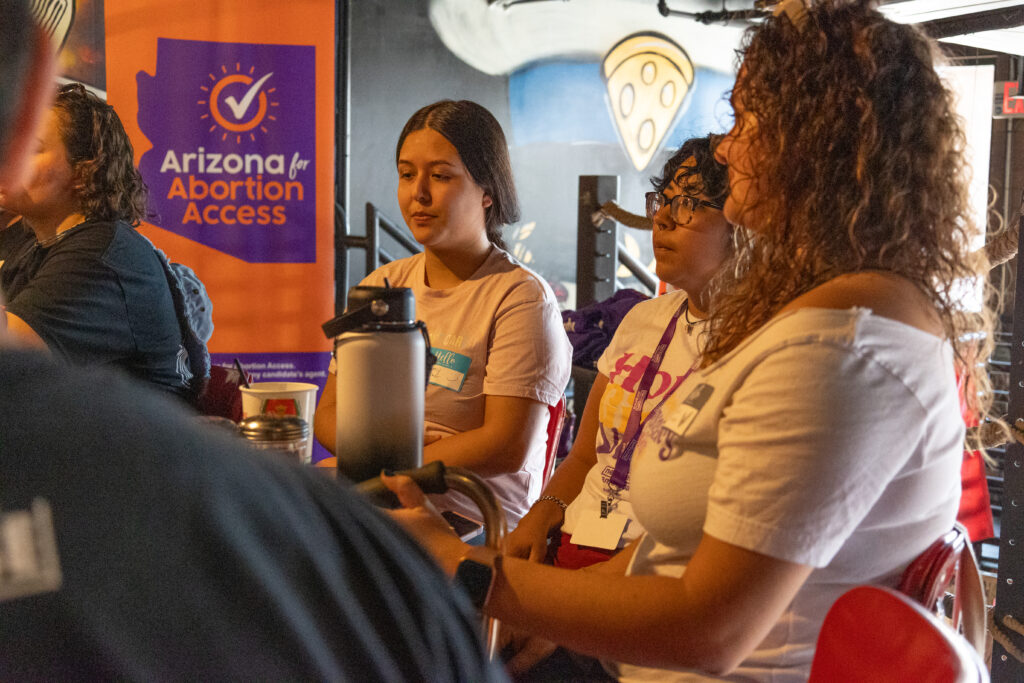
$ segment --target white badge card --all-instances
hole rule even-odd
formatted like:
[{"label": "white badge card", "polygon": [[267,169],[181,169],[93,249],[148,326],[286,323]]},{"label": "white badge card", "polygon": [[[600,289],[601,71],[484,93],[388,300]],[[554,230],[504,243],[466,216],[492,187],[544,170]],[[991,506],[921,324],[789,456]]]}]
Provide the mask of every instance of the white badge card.
[{"label": "white badge card", "polygon": [[0,603],[43,593],[54,592],[60,589],[62,579],[51,507],[47,501],[39,498],[32,501],[31,510],[0,511]]},{"label": "white badge card", "polygon": [[601,517],[599,511],[595,510],[590,512],[585,512],[580,518],[571,537],[571,542],[578,545],[611,550],[617,549],[630,517],[612,511],[605,517]]}]

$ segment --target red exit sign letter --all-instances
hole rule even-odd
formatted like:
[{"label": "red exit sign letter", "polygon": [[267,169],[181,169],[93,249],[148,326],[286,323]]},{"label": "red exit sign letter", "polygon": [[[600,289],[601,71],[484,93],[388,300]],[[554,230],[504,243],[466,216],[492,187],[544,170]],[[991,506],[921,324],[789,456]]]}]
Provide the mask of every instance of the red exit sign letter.
[{"label": "red exit sign letter", "polygon": [[1013,81],[997,81],[995,84],[995,99],[994,118],[1024,118],[1024,95],[1019,94],[1020,90],[1020,83]]}]

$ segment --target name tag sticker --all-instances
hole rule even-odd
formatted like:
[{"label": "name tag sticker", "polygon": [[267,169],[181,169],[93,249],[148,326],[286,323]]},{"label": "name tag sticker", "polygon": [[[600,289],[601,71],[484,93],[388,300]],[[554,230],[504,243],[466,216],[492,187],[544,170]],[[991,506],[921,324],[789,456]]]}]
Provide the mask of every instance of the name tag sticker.
[{"label": "name tag sticker", "polygon": [[616,512],[610,512],[607,517],[602,517],[597,509],[585,513],[581,516],[570,539],[574,544],[609,550],[617,549],[629,519],[627,516]]},{"label": "name tag sticker", "polygon": [[433,347],[432,351],[437,360],[430,374],[429,383],[455,392],[460,392],[471,365],[471,357],[444,349]]},{"label": "name tag sticker", "polygon": [[683,435],[687,430],[700,411],[708,401],[713,393],[714,388],[707,384],[698,384],[691,392],[683,402],[676,415],[673,420],[672,431],[678,435]]}]

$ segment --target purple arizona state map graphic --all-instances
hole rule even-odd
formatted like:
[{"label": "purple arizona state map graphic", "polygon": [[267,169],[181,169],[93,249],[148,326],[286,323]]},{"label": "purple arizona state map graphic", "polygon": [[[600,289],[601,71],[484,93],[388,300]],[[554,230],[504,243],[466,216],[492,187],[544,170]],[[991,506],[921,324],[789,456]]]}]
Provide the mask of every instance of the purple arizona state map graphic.
[{"label": "purple arizona state map graphic", "polygon": [[159,38],[155,76],[140,71],[137,77],[140,129],[153,145],[140,159],[140,169],[150,189],[150,205],[155,225],[251,263],[310,263],[315,261],[315,50],[310,46],[213,42]]}]

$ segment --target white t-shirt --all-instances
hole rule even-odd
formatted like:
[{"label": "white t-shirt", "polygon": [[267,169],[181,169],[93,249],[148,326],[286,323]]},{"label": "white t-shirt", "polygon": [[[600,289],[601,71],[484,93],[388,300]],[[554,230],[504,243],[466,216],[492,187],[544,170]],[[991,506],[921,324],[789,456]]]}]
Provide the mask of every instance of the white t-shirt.
[{"label": "white t-shirt", "polygon": [[[450,289],[434,289],[426,285],[423,253],[382,266],[365,278],[362,285],[383,286],[386,277],[392,286],[411,288],[415,297],[417,318],[426,323],[437,362],[431,374],[425,397],[425,438],[446,437],[482,426],[486,395],[522,397],[553,406],[561,399],[570,374],[571,350],[554,296],[546,282],[496,246],[470,279]],[[510,528],[515,525],[541,493],[547,434],[542,429],[531,445],[521,471],[484,478],[505,508]],[[434,498],[443,509],[450,509],[479,522],[479,508],[459,493]]]},{"label": "white t-shirt", "polygon": [[[597,462],[587,474],[582,489],[566,510],[563,531],[571,534],[584,514],[600,511],[601,502],[608,499],[610,490],[608,483],[616,464],[614,456],[622,439],[641,378],[672,317],[686,298],[686,292],[676,291],[635,305],[623,318],[607,348],[598,361],[597,369],[610,379],[601,397],[595,448]],[[649,413],[678,388],[687,372],[694,368],[697,360],[699,338],[703,330],[703,323],[690,327],[680,315],[676,329],[642,408],[642,417],[645,421]],[[635,521],[630,500],[628,477],[626,487],[618,492],[615,512],[630,518],[619,543],[619,548],[640,536],[644,529]]]},{"label": "white t-shirt", "polygon": [[842,593],[864,582],[894,587],[907,564],[954,524],[958,505],[964,427],[960,415],[951,346],[933,335],[864,310],[802,309],[777,317],[718,362],[693,375],[647,423],[633,460],[632,492],[635,515],[647,530],[628,570],[633,574],[682,575],[704,532],[720,540],[770,556],[816,568],[766,638],[733,674],[723,679],[696,673],[675,673],[617,664],[622,681],[758,680],[806,681],[817,635],[827,610]]}]

